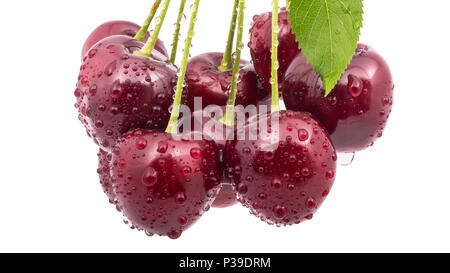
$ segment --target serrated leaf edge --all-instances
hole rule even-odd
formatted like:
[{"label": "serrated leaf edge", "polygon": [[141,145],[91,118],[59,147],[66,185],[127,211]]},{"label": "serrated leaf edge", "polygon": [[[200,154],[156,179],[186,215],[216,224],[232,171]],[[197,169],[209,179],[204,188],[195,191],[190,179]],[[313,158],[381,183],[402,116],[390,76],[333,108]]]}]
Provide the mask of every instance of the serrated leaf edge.
[{"label": "serrated leaf edge", "polygon": [[[321,75],[317,72],[317,68],[310,62],[308,57],[303,54],[303,51],[302,53],[306,60],[309,65],[313,68],[318,75],[321,81],[325,91],[325,97],[327,97],[333,90],[345,72],[345,70],[343,71],[338,79],[330,85],[328,81],[324,80]],[[361,23],[357,31],[357,36],[360,37],[361,31],[362,27],[363,29],[364,22],[365,21],[361,20]],[[295,37],[295,41],[299,44],[299,49],[301,49],[301,43],[299,39],[298,40],[298,36],[295,32],[293,28],[292,31]],[[364,13],[364,0],[361,0],[361,17],[363,17]],[[288,18],[292,23],[293,19],[291,13],[291,9],[289,7],[288,12]],[[353,58],[353,56],[347,61],[346,62],[346,68],[350,64]],[[329,12],[327,12],[328,16],[328,22],[330,26],[331,21],[329,17]],[[356,44],[354,46],[356,51],[359,39],[358,37]],[[293,1],[297,1],[295,0],[290,0],[290,5],[291,5]],[[324,0],[327,4],[328,7],[328,0]],[[338,1],[340,2],[345,6],[343,2],[340,0]],[[331,25],[329,28],[331,29]],[[331,32],[330,30],[330,34],[331,36]]]}]

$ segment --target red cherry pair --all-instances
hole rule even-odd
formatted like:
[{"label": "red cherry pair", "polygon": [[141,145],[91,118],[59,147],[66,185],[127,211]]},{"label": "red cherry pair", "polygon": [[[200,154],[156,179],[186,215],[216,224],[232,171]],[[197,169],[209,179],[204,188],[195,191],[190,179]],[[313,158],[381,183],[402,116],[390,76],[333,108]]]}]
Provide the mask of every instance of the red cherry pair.
[{"label": "red cherry pair", "polygon": [[[363,44],[358,44],[355,54],[347,69],[332,92],[326,98],[322,83],[320,78],[302,54],[296,41],[291,29],[286,9],[282,9],[279,15],[280,31],[278,36],[279,40],[279,51],[280,67],[278,71],[282,96],[288,110],[309,112],[324,124],[330,134],[337,151],[343,153],[354,153],[365,149],[373,145],[376,140],[382,136],[392,109],[394,85],[389,67],[383,58],[372,48]],[[271,27],[272,13],[265,13],[255,17],[250,33],[251,35],[250,48],[255,69],[267,88],[270,84],[271,60]]]}]

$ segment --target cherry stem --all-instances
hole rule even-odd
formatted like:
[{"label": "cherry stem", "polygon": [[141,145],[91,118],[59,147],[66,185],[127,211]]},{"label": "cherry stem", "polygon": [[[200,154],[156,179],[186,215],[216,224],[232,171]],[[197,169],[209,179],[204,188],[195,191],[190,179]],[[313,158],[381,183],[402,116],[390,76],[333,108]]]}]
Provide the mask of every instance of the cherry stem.
[{"label": "cherry stem", "polygon": [[149,27],[160,5],[162,0],[156,0],[152,7],[152,8],[146,20],[141,28],[134,38],[135,39],[142,42],[144,40]]},{"label": "cherry stem", "polygon": [[232,62],[232,56],[233,44],[235,33],[237,20],[239,0],[235,0],[234,7],[233,5],[233,10],[228,37],[227,43],[223,59],[220,66],[219,65],[218,69],[220,72],[224,72],[231,71],[233,67]]},{"label": "cherry stem", "polygon": [[141,50],[136,52],[139,55],[146,58],[150,58],[151,54],[153,50],[157,40],[164,21],[170,2],[170,0],[165,0],[164,5],[163,3],[163,8],[157,20],[157,25],[156,23],[155,29],[151,37],[150,38]]},{"label": "cherry stem", "polygon": [[183,90],[184,81],[187,68],[188,58],[189,58],[191,46],[194,35],[194,30],[197,19],[199,4],[200,0],[195,0],[191,17],[183,55],[182,62],[180,70],[180,74],[178,78],[177,87],[175,94],[174,102],[172,108],[170,120],[168,125],[166,129],[166,133],[173,134],[178,134],[178,120],[179,118],[181,101]]},{"label": "cherry stem", "polygon": [[228,100],[226,108],[226,112],[222,122],[228,126],[234,126],[235,106],[237,88],[240,68],[241,53],[243,46],[242,42],[243,32],[244,18],[245,4],[245,0],[239,0],[239,11],[238,26],[236,44],[236,50],[234,63],[230,94]]},{"label": "cherry stem", "polygon": [[272,96],[272,104],[271,111],[272,113],[280,111],[278,79],[278,70],[279,66],[278,55],[278,47],[279,43],[278,38],[279,26],[278,21],[279,5],[278,0],[273,0],[272,28],[272,48],[271,65],[272,69],[271,74]]},{"label": "cherry stem", "polygon": [[181,0],[178,14],[175,31],[172,45],[172,49],[171,54],[170,61],[173,65],[175,62],[177,53],[179,38],[180,35],[181,21],[184,15],[184,10],[186,2],[186,0]]}]

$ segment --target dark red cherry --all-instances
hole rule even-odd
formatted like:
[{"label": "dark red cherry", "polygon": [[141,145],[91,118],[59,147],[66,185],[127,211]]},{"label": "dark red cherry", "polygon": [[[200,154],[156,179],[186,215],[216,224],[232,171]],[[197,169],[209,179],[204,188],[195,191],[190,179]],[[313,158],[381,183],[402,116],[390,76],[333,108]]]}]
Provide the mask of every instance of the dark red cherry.
[{"label": "dark red cherry", "polygon": [[219,178],[220,172],[219,153],[214,142],[203,140],[194,140],[193,135],[189,135],[181,140],[175,139],[170,135],[162,132],[136,130],[125,135],[118,143],[114,150],[112,160],[112,177],[115,193],[124,214],[137,229],[145,230],[147,234],[156,234],[176,239],[188,228],[200,218],[204,212],[208,211],[219,189]]},{"label": "dark red cherry", "polygon": [[381,137],[386,126],[393,104],[393,94],[394,86],[390,70],[384,59],[372,48],[363,44],[359,44],[349,66],[332,92],[326,98],[321,79],[301,54],[296,57],[287,71],[283,85],[284,99],[287,109],[292,110],[310,112],[320,120],[328,130],[338,152],[356,152],[373,145],[376,140]]},{"label": "dark red cherry", "polygon": [[[110,21],[101,25],[94,30],[87,39],[83,47],[81,57],[83,58],[94,45],[105,38],[116,35],[123,35],[133,37],[138,33],[141,27],[133,22],[125,21]],[[168,58],[168,54],[164,44],[159,38],[155,45],[155,49]],[[147,32],[144,42],[149,38],[150,34]]]},{"label": "dark red cherry", "polygon": [[[267,12],[260,15],[254,16],[252,26],[250,30],[250,43],[248,44],[255,69],[262,81],[266,89],[271,90],[271,69],[272,27],[272,12]],[[280,28],[278,36],[279,44],[278,51],[279,67],[278,72],[279,82],[281,83],[287,68],[295,57],[300,51],[299,46],[292,31],[286,8],[281,8],[279,15],[279,28]]]},{"label": "dark red cherry", "polygon": [[[336,171],[336,152],[325,128],[311,114],[287,111],[279,113],[279,124],[275,123],[278,114],[260,116],[260,124],[268,124],[268,130],[259,130],[256,123],[250,123],[241,131],[246,133],[246,137],[227,142],[224,154],[227,175],[242,204],[250,209],[253,214],[270,224],[283,225],[297,224],[312,217],[326,198],[334,182]],[[250,139],[250,133],[254,136],[256,137]]]},{"label": "dark red cherry", "polygon": [[88,134],[104,151],[110,151],[117,141],[125,133],[136,128],[151,129],[164,129],[167,125],[170,116],[169,109],[173,103],[174,87],[177,81],[177,67],[162,61],[165,57],[154,49],[152,58],[148,59],[133,54],[133,52],[140,49],[144,44],[126,36],[112,36],[103,40],[91,49],[85,57],[79,75],[75,95],[77,100],[76,105],[79,111],[79,119],[85,125]]},{"label": "dark red cherry", "polygon": [[[201,97],[202,101],[203,107],[214,104],[220,106],[225,106],[228,100],[230,87],[232,79],[232,71],[221,72],[217,69],[221,64],[223,57],[223,53],[204,53],[189,60],[186,75],[186,87],[184,93],[186,97],[188,106],[194,110],[194,97]],[[255,71],[252,65],[247,61],[241,59],[241,68],[239,74],[239,80],[236,99],[236,105],[241,105],[245,106],[253,104],[257,104],[259,100],[267,96],[267,91],[262,88]]]}]

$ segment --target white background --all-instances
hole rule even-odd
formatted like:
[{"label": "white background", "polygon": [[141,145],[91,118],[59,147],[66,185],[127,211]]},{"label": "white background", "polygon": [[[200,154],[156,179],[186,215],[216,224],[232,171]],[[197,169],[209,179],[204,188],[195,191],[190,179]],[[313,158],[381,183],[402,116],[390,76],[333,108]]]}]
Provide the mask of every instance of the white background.
[{"label": "white background", "polygon": [[[98,182],[96,147],[86,136],[85,130],[78,120],[73,93],[80,64],[80,51],[85,39],[94,28],[107,20],[122,19],[141,23],[148,13],[152,0],[136,0],[22,1],[0,1],[1,54],[0,61],[0,251],[77,252],[81,251],[170,252],[309,252],[450,251],[450,168],[449,123],[450,113],[449,62],[450,1],[441,0],[420,1],[412,0],[366,0],[364,25],[361,41],[373,46],[390,64],[396,83],[394,110],[384,137],[372,148],[356,155],[354,163],[348,167],[339,167],[335,185],[328,199],[312,221],[288,228],[277,228],[261,222],[240,205],[224,210],[213,209],[178,240],[157,237],[149,238],[142,233],[130,230],[122,221],[122,217],[107,201]],[[224,50],[232,0],[202,0],[192,54]],[[247,30],[254,14],[271,9],[271,0],[247,0]],[[160,37],[170,45],[178,2],[174,0]],[[249,58],[247,47],[244,57]]]}]

